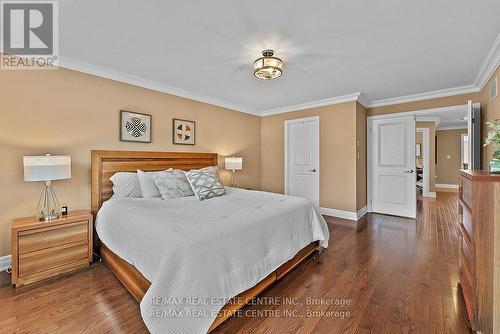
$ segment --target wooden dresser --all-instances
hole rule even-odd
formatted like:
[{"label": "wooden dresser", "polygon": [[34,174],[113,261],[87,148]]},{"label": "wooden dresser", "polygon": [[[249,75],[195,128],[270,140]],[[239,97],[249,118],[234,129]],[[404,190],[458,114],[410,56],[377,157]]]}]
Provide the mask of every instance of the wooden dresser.
[{"label": "wooden dresser", "polygon": [[73,211],[66,216],[49,222],[42,222],[33,217],[14,219],[12,223],[12,282],[16,287],[81,268],[88,267],[93,258],[92,254],[93,216],[87,211]]},{"label": "wooden dresser", "polygon": [[459,196],[461,219],[459,223],[459,277],[471,324],[473,329],[485,334],[494,333],[500,333],[500,175],[490,173],[486,171],[460,171],[460,181]]}]

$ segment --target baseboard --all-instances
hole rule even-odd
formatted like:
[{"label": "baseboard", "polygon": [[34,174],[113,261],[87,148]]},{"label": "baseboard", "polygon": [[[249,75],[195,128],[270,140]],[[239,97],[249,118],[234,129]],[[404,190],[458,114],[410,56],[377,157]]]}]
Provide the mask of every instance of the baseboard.
[{"label": "baseboard", "polygon": [[358,220],[367,213],[367,208],[366,206],[356,212],[347,211],[335,209],[321,207],[320,210],[321,214],[333,217],[344,219],[351,220],[355,222]]},{"label": "baseboard", "polygon": [[435,184],[436,189],[437,188],[448,189],[458,189],[459,187],[458,185],[454,184]]},{"label": "baseboard", "polygon": [[3,271],[7,270],[8,268],[11,264],[11,255],[8,255],[0,257],[0,272]]},{"label": "baseboard", "polygon": [[368,211],[368,210],[367,206],[364,206],[364,207],[360,209],[357,213],[357,220],[358,220],[364,216]]}]

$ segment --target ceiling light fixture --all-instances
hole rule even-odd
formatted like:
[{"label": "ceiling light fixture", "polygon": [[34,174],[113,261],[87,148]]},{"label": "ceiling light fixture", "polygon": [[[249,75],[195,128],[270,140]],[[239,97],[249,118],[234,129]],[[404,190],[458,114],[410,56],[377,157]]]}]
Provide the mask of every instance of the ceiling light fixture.
[{"label": "ceiling light fixture", "polygon": [[262,52],[263,57],[257,59],[254,63],[254,73],[255,77],[265,80],[271,80],[277,78],[281,76],[283,72],[283,62],[280,58],[274,57],[274,50],[267,49]]}]

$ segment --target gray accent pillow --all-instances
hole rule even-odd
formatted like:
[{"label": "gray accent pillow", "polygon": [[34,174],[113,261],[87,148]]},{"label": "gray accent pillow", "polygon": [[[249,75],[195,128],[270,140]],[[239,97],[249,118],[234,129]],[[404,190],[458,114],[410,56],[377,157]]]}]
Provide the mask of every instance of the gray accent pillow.
[{"label": "gray accent pillow", "polygon": [[112,198],[128,198],[126,197],[141,198],[142,195],[138,178],[137,173],[129,172],[117,172],[113,176],[109,177],[113,184],[113,194]]},{"label": "gray accent pillow", "polygon": [[153,181],[160,193],[163,200],[189,196],[194,195],[183,171],[176,169],[171,169],[169,170],[163,171],[155,173],[152,176]]},{"label": "gray accent pillow", "polygon": [[195,170],[190,170],[189,172],[185,172],[188,181],[194,193],[198,200],[203,200],[224,195],[225,193],[225,189],[220,179],[217,167],[213,166]]},{"label": "gray accent pillow", "polygon": [[140,186],[141,193],[143,198],[160,198],[161,196],[160,192],[159,191],[152,178],[153,175],[158,173],[160,172],[146,172],[139,170],[137,170],[137,174]]}]

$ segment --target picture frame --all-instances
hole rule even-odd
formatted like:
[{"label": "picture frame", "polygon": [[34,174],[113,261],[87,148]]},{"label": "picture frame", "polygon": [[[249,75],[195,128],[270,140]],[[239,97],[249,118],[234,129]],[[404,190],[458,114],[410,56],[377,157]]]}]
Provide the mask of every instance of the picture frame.
[{"label": "picture frame", "polygon": [[172,143],[176,145],[196,145],[196,122],[191,120],[187,120],[174,118],[172,120]]},{"label": "picture frame", "polygon": [[141,113],[128,111],[124,110],[120,110],[120,141],[130,142],[147,143],[151,143],[152,123],[152,116],[148,114]]}]

